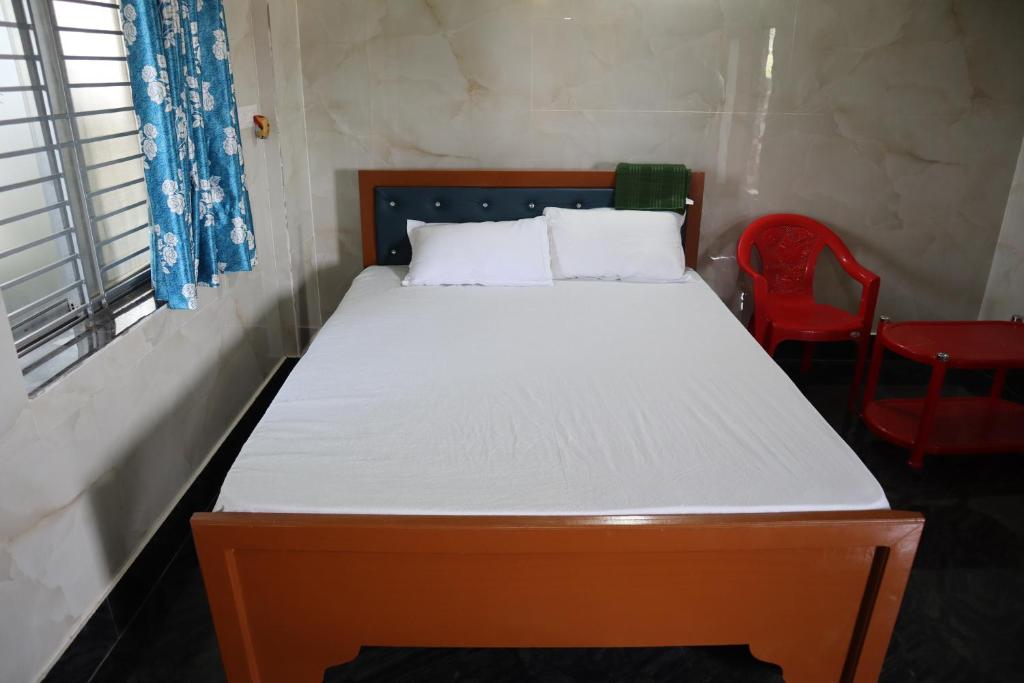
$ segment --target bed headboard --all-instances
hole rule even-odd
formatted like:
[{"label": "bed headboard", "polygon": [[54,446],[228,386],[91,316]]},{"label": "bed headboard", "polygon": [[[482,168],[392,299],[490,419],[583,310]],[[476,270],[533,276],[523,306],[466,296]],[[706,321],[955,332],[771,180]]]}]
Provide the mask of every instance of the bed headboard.
[{"label": "bed headboard", "polygon": [[[406,219],[413,219],[431,222],[472,222],[494,220],[513,220],[540,215],[546,205],[570,208],[593,208],[613,206],[614,170],[469,170],[436,169],[432,170],[359,170],[359,184],[364,267],[372,265],[404,265],[410,262],[411,250],[406,231]],[[682,236],[687,267],[695,268],[697,263],[704,182],[704,172],[692,172],[689,194],[694,204],[688,207]]]}]

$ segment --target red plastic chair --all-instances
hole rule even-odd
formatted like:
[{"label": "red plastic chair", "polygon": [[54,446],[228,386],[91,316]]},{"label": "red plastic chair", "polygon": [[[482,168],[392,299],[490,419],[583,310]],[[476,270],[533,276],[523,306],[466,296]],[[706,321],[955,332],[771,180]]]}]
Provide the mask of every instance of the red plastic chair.
[{"label": "red plastic chair", "polygon": [[[758,341],[771,356],[779,343],[785,340],[805,341],[801,372],[808,372],[815,342],[852,341],[858,345],[854,377],[849,400],[850,410],[855,409],[858,389],[862,378],[881,278],[859,264],[839,237],[822,224],[808,217],[795,214],[773,214],[759,218],[749,225],[739,240],[737,254],[739,266],[754,282],[754,312],[750,328]],[[862,294],[858,311],[854,314],[813,300],[814,271],[821,252],[826,247],[831,250],[846,273],[862,285]],[[751,263],[752,252],[755,247],[763,264],[760,273]]]}]

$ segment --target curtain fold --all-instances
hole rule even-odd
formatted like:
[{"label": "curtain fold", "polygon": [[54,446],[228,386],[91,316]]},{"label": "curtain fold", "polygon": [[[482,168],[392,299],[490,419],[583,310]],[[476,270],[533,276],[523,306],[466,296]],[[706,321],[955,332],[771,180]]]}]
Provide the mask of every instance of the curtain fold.
[{"label": "curtain fold", "polygon": [[246,187],[222,0],[132,0],[121,3],[122,24],[148,194],[152,233],[152,277],[156,298],[175,309],[196,309],[196,285],[216,286],[223,273],[251,270],[257,261],[248,193]]}]

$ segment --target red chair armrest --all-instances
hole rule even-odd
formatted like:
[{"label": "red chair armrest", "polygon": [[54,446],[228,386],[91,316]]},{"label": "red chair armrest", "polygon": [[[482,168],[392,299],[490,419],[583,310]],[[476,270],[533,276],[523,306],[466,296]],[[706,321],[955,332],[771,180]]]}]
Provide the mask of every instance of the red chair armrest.
[{"label": "red chair armrest", "polygon": [[862,294],[858,314],[867,328],[873,324],[880,284],[880,277],[870,272],[865,270],[869,277],[862,281]]},{"label": "red chair armrest", "polygon": [[879,280],[878,276],[860,264],[851,256],[847,259],[840,258],[839,261],[845,272],[862,285],[866,287],[872,280]]},{"label": "red chair armrest", "polygon": [[850,251],[844,246],[838,249],[832,247],[836,257],[845,272],[853,279],[859,282],[862,287],[862,292],[858,315],[866,326],[872,325],[874,316],[880,283],[880,277],[857,262]]},{"label": "red chair armrest", "polygon": [[843,269],[850,277],[858,281],[863,287],[867,287],[868,283],[873,279],[878,279],[878,276],[866,268],[857,261],[852,254],[849,249],[836,238],[835,242],[828,245]]}]

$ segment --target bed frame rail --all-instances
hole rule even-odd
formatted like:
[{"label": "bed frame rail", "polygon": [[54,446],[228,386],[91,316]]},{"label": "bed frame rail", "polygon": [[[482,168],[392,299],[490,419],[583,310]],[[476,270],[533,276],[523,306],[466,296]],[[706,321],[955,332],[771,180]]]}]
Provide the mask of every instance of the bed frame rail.
[{"label": "bed frame rail", "polygon": [[904,512],[868,511],[789,514],[577,517],[432,517],[203,513],[193,516],[192,524],[228,681],[309,683],[322,681],[325,668],[355,659],[361,646],[481,647],[607,647],[748,644],[756,657],[780,665],[788,683],[870,682],[879,675],[923,525],[922,515]]}]

